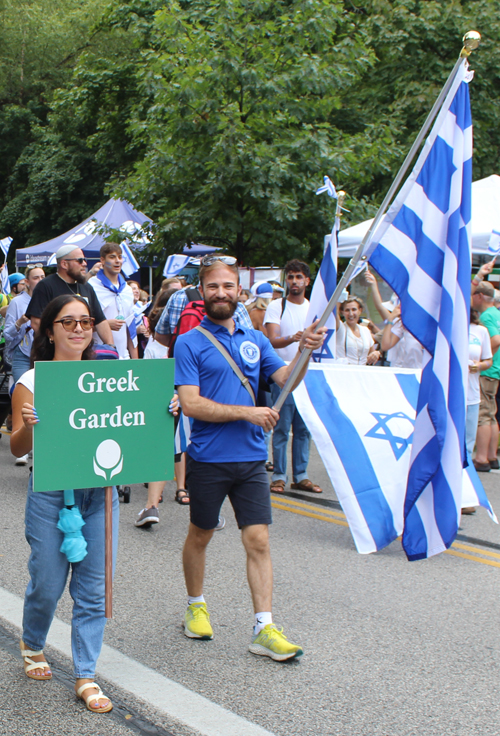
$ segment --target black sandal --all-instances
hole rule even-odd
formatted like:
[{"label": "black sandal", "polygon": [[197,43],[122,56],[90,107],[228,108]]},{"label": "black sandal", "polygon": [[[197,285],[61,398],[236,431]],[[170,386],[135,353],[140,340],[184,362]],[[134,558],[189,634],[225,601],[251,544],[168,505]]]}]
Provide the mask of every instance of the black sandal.
[{"label": "black sandal", "polygon": [[[178,489],[175,494],[175,501],[181,505],[184,506],[189,505],[190,501],[189,496],[189,492],[185,489]],[[179,494],[183,494],[182,496]]]}]

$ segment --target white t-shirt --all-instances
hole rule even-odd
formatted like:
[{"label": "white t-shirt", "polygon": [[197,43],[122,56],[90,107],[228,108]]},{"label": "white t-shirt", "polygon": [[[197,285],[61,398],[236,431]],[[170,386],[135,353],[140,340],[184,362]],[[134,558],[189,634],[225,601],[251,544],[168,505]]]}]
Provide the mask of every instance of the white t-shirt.
[{"label": "white t-shirt", "polygon": [[398,337],[399,341],[395,347],[399,348],[396,353],[395,358],[391,355],[391,367],[410,368],[422,369],[423,351],[423,346],[414,338],[412,334],[405,329],[400,319],[397,317],[391,329],[392,334]]},{"label": "white t-shirt", "polygon": [[26,387],[30,392],[34,394],[34,367],[25,372],[18,380],[16,384],[20,383]]},{"label": "white t-shirt", "polygon": [[[306,323],[309,307],[309,302],[306,298],[301,305],[285,300],[285,306],[282,316],[281,314],[283,306],[282,299],[274,299],[267,308],[264,320],[264,324],[275,324],[280,325],[280,336],[285,337],[293,335],[300,331],[304,330]],[[298,343],[294,342],[284,348],[276,349],[276,353],[285,361],[290,362],[295,356],[298,349]]]},{"label": "white t-shirt", "polygon": [[[475,361],[486,360],[492,358],[492,354],[490,337],[487,329],[483,325],[470,324],[469,329],[469,361]],[[480,404],[480,380],[479,382],[480,373],[474,373],[468,372],[468,384],[467,405]]]},{"label": "white t-shirt", "polygon": [[[113,331],[114,344],[118,352],[120,359],[129,359],[130,357],[128,350],[128,332],[127,325],[130,325],[132,321],[135,321],[134,300],[133,293],[131,287],[127,284],[123,290],[118,294],[116,294],[105,287],[97,277],[91,277],[87,283],[92,286],[100,303],[104,314],[107,320],[120,317],[125,319],[123,326],[117,331]],[[102,340],[97,333],[94,333],[94,340],[96,344],[102,344]]]},{"label": "white t-shirt", "polygon": [[368,328],[360,324],[358,326],[360,333],[360,338],[356,337],[351,329],[344,323],[340,321],[336,334],[336,340],[337,360],[341,360],[349,364],[366,365],[369,351],[374,342],[372,334]]},{"label": "white t-shirt", "polygon": [[168,347],[164,346],[153,338],[153,336],[150,336],[144,352],[144,359],[156,359],[168,357]]}]

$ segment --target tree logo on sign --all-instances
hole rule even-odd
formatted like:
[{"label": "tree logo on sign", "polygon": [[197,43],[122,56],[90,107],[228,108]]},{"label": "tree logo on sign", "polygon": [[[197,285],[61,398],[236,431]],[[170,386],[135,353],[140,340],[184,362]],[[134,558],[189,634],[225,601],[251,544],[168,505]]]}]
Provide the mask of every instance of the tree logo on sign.
[{"label": "tree logo on sign", "polygon": [[94,472],[106,480],[108,480],[106,471],[110,471],[109,480],[122,471],[123,465],[123,458],[120,445],[114,440],[109,439],[102,442],[97,448],[95,456],[93,460]]}]

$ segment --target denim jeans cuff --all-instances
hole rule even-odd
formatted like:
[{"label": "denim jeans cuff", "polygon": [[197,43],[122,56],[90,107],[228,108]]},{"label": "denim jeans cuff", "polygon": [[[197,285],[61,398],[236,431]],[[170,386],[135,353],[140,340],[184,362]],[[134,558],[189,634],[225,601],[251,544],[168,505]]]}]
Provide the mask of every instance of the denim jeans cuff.
[{"label": "denim jeans cuff", "polygon": [[286,484],[287,482],[287,475],[285,474],[279,474],[273,473],[272,476],[272,480],[273,482],[277,480],[283,480]]},{"label": "denim jeans cuff", "polygon": [[294,483],[299,483],[304,480],[307,480],[308,478],[308,473],[306,472],[293,477],[294,478]]}]

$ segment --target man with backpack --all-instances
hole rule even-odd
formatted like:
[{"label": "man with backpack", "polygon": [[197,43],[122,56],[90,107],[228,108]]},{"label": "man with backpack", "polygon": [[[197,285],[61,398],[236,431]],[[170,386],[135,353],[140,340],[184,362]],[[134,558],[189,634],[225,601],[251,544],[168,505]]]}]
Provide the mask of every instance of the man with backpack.
[{"label": "man with backpack", "polygon": [[[262,332],[242,327],[234,318],[241,289],[235,258],[218,255],[203,257],[200,279],[206,314],[200,325],[178,338],[176,344],[175,382],[184,413],[194,420],[187,455],[187,476],[190,493],[190,525],[183,552],[183,561],[188,599],[184,620],[184,634],[191,639],[211,640],[213,633],[203,593],[206,549],[212,537],[223,501],[228,497],[233,507],[247,557],[247,575],[255,613],[253,636],[249,648],[252,653],[283,661],[298,657],[303,653],[301,647],[287,640],[272,618],[272,567],[269,545],[269,525],[272,521],[269,487],[264,464],[267,456],[263,430],[271,430],[280,416],[273,408],[256,406],[259,377],[283,387],[304,349],[317,350],[323,344],[325,327],[314,333],[312,326],[303,331],[289,367],[279,358]],[[293,385],[297,386],[307,372],[307,362]]]},{"label": "man with backpack", "polygon": [[[299,260],[295,259],[288,262],[284,268],[288,294],[285,298],[273,300],[268,306],[264,320],[270,342],[280,357],[285,361],[291,361],[296,353],[296,344],[301,340],[306,322],[310,302],[305,297],[305,291],[310,282],[310,274],[309,265]],[[287,446],[290,430],[293,429],[292,458],[293,481],[291,488],[297,490],[321,493],[322,489],[309,480],[307,470],[309,458],[310,434],[297,408],[292,394],[290,393],[281,409],[279,420],[274,428],[272,442],[274,471],[272,476],[271,493],[283,493],[287,482]],[[281,390],[274,383],[271,387],[271,396],[274,404]]]}]

